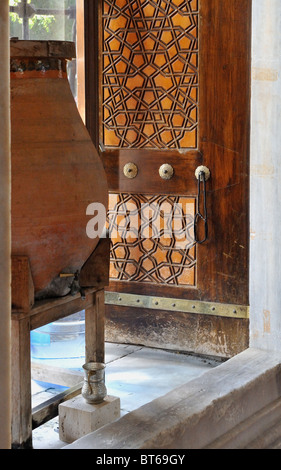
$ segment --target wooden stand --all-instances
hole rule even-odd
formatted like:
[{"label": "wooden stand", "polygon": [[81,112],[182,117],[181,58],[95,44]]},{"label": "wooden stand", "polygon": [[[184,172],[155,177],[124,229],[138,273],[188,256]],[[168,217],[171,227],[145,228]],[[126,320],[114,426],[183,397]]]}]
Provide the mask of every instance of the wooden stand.
[{"label": "wooden stand", "polygon": [[[31,369],[30,346],[30,331],[85,309],[85,361],[104,362],[104,289],[109,283],[109,238],[101,239],[97,248],[81,270],[81,287],[85,288],[85,299],[80,294],[35,302],[33,283],[28,258],[24,256],[12,256],[12,448],[32,448],[32,435],[33,421],[31,399]],[[56,416],[59,403],[71,397],[80,393],[81,386],[71,390],[52,405],[52,414]]]}]

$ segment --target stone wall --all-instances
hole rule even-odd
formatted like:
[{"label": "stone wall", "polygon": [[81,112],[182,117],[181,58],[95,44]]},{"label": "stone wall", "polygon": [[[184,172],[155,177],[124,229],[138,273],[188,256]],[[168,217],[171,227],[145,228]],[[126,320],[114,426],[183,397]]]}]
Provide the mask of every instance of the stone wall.
[{"label": "stone wall", "polygon": [[252,25],[252,102],[251,135],[250,232],[250,346],[259,348],[280,350],[281,344],[281,232],[281,88],[281,0],[253,0]]}]

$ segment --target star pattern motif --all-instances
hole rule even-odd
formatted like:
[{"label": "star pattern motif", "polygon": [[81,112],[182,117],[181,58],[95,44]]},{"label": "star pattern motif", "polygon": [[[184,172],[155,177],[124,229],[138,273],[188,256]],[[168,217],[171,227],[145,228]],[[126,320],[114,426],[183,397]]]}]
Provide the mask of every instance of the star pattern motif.
[{"label": "star pattern motif", "polygon": [[193,229],[195,210],[195,199],[181,196],[147,195],[135,195],[134,194],[110,194],[107,226],[111,239],[110,277],[114,280],[125,281],[145,282],[183,286],[195,286],[196,254]]},{"label": "star pattern motif", "polygon": [[102,110],[103,146],[110,148],[165,149],[174,149],[197,148],[198,110],[198,0],[103,0],[103,37]]}]

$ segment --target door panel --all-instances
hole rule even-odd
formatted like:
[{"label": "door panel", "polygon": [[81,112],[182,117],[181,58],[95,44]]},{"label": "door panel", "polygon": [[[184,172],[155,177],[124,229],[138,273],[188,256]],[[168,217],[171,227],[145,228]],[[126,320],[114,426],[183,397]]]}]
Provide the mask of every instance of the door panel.
[{"label": "door panel", "polygon": [[[123,191],[133,193],[140,193],[144,191],[147,193],[161,193],[168,194],[176,193],[179,195],[184,195],[188,194],[193,195],[197,195],[197,182],[194,176],[196,168],[202,163],[202,157],[200,152],[192,150],[180,155],[178,153],[162,151],[132,150],[126,150],[114,151],[106,149],[102,154],[104,165],[106,170],[111,191]],[[172,179],[168,180],[163,180],[159,175],[159,169],[164,163],[168,163],[174,168],[174,174]],[[138,173],[137,178],[130,179],[125,176],[123,170],[125,165],[133,160],[138,169]]]},{"label": "door panel", "polygon": [[[170,348],[230,357],[248,346],[248,315],[237,318],[237,306],[248,306],[248,153],[249,131],[249,89],[251,2],[247,0],[101,0],[86,3],[86,70],[87,126],[102,157],[107,174],[110,188],[108,222],[112,240],[110,282],[107,312],[109,338],[122,338],[121,325],[127,341],[139,339],[142,344],[162,347],[164,338]],[[194,171],[200,164],[210,168],[211,178],[206,182],[209,237],[204,244],[195,244],[193,226],[198,203],[198,183]],[[174,299],[168,310],[155,310],[153,301],[147,302],[143,296],[138,299],[142,308],[128,302],[129,309],[124,304],[124,298],[132,294]],[[210,315],[205,303],[214,302],[214,312],[224,312],[217,304],[228,304],[233,312],[233,319],[227,314]],[[177,311],[176,299],[194,300],[197,304]],[[159,168],[168,163],[173,169],[171,178],[160,177]],[[127,163],[134,163],[134,177],[124,171]],[[121,308],[112,293],[123,295]],[[198,333],[198,322],[203,330]],[[180,339],[185,335],[189,341]]]},{"label": "door panel", "polygon": [[[195,199],[177,196],[133,194],[110,194],[109,203],[109,230],[112,240],[110,276],[112,280],[126,281],[132,283],[151,283],[159,285],[182,286],[196,286],[196,253],[193,227],[195,212]],[[184,222],[185,236],[183,240],[181,231]],[[170,227],[171,236],[165,236],[165,227],[167,235]],[[127,225],[135,221],[133,229]],[[130,221],[128,217],[128,209],[130,213]]]},{"label": "door panel", "polygon": [[182,1],[183,0],[165,1],[161,0],[147,1],[105,0],[101,4],[102,43],[102,78],[101,135],[104,148],[157,149],[176,149],[197,148],[198,118],[198,0]]}]

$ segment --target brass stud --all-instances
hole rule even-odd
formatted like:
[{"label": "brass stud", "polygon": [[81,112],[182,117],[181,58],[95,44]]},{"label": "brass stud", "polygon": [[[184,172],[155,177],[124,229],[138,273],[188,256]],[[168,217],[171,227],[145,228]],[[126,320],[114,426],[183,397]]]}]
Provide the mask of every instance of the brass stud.
[{"label": "brass stud", "polygon": [[165,163],[167,164],[163,164],[159,169],[159,174],[162,179],[166,180],[170,180],[173,176],[174,175],[174,171],[173,167],[169,164]]},{"label": "brass stud", "polygon": [[134,163],[130,162],[124,166],[123,171],[124,174],[127,178],[132,179],[136,177],[138,173],[138,168]]}]

